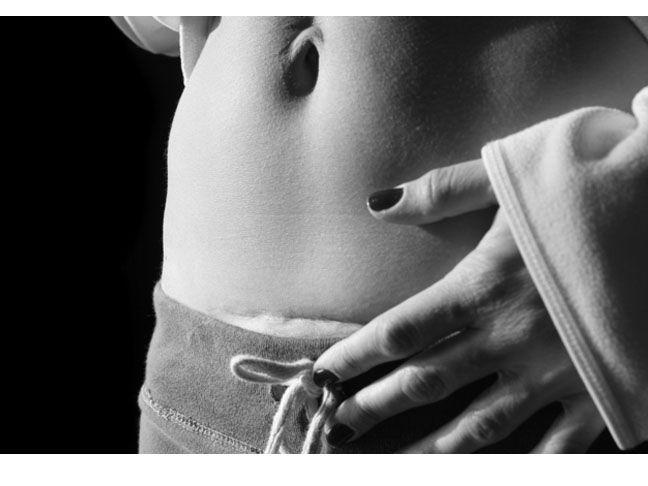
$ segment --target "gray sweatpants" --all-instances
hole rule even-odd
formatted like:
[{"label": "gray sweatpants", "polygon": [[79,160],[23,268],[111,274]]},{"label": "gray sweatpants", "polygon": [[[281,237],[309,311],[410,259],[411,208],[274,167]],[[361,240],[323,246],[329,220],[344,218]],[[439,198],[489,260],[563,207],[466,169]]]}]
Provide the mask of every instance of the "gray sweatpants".
[{"label": "gray sweatpants", "polygon": [[[279,385],[250,383],[239,380],[230,372],[230,361],[233,356],[243,354],[290,362],[305,358],[316,359],[336,339],[287,338],[262,334],[231,325],[183,306],[165,295],[158,284],[153,292],[157,322],[147,358],[146,377],[139,398],[141,412],[140,453],[260,453],[264,448],[283,388]],[[444,401],[407,412],[384,422],[357,441],[332,451],[336,453],[380,453],[395,452],[405,445],[432,432],[458,414],[474,396],[491,384],[486,380],[456,393]],[[552,413],[544,413],[533,418],[507,440],[490,449],[497,451],[525,452],[530,449],[553,419]],[[391,367],[382,367],[345,385],[345,393],[350,394],[388,371]],[[308,424],[305,412],[295,417],[297,426],[288,440],[298,450]]]}]

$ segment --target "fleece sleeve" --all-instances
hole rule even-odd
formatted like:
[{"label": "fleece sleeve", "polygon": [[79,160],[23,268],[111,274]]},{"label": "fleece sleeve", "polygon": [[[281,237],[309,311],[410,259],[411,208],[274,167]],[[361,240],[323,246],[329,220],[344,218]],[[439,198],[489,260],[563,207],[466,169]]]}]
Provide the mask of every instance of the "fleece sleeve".
[{"label": "fleece sleeve", "polygon": [[605,108],[585,108],[539,124],[521,132],[485,146],[482,155],[492,186],[535,284],[573,361],[618,445],[623,448],[633,447],[648,438],[648,86],[637,94],[633,101],[632,114]]}]

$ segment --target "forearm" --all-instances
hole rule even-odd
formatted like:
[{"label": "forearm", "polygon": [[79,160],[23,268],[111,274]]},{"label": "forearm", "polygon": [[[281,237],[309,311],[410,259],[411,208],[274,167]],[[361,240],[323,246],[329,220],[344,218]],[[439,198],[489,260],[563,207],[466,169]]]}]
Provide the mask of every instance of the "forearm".
[{"label": "forearm", "polygon": [[483,157],[496,196],[507,216],[514,236],[535,283],[570,354],[616,441],[622,447],[630,447],[648,438],[648,353],[648,328],[645,324],[648,307],[646,292],[648,285],[648,185],[648,88],[644,88],[634,99],[633,116],[619,111],[600,108],[583,109],[543,123],[485,147]]}]

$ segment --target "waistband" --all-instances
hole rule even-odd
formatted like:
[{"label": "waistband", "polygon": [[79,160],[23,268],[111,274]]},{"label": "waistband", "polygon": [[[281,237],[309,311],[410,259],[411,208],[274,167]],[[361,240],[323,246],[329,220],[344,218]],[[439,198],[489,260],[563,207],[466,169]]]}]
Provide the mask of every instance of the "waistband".
[{"label": "waistband", "polygon": [[[287,337],[264,334],[241,328],[188,308],[167,296],[158,284],[154,291],[154,303],[157,321],[147,357],[145,381],[139,399],[143,417],[152,422],[183,449],[198,453],[258,453],[263,451],[283,389],[275,385],[242,381],[231,372],[230,363],[235,356],[249,355],[273,361],[292,362],[306,358],[314,360],[341,337],[323,338]],[[435,430],[458,414],[475,397],[491,384],[483,380],[438,403],[418,408],[387,420],[358,440],[329,452],[338,453],[387,453],[394,452]],[[550,417],[533,422],[492,450],[523,452],[530,449],[539,435],[552,422]],[[345,393],[349,395],[394,368],[393,364],[378,368],[345,384]],[[303,442],[308,426],[306,410],[300,410],[294,420],[299,426],[286,441],[292,450],[299,449],[298,443]]]}]

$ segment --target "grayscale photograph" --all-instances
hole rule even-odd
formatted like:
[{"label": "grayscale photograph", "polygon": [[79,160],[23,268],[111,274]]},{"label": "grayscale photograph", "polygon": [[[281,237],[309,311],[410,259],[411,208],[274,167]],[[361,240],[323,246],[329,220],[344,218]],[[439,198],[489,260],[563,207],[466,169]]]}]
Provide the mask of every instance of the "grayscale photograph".
[{"label": "grayscale photograph", "polygon": [[138,454],[646,454],[648,443],[648,17],[377,16],[286,17],[98,16],[94,17],[3,17],[5,146],[11,229],[8,235],[12,317],[5,317],[3,417],[11,417],[2,448],[7,453]]}]

